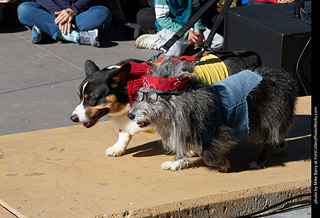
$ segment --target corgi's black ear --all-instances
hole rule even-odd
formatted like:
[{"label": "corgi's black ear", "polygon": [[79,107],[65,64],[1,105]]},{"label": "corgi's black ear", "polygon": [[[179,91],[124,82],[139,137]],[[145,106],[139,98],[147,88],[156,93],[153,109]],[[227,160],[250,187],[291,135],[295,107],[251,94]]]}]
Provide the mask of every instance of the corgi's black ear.
[{"label": "corgi's black ear", "polygon": [[112,77],[113,81],[113,84],[111,85],[116,86],[120,83],[123,84],[125,84],[127,82],[127,78],[130,72],[131,68],[131,64],[129,63],[125,64],[115,73],[116,74]]},{"label": "corgi's black ear", "polygon": [[95,72],[100,70],[98,66],[92,61],[90,60],[86,60],[85,65],[85,70],[86,76],[88,76]]}]

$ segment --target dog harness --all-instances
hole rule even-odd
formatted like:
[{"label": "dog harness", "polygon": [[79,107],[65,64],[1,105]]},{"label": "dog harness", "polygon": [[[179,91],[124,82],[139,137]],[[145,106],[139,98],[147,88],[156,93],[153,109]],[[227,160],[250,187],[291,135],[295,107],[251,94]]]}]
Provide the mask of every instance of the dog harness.
[{"label": "dog harness", "polygon": [[[216,82],[228,77],[228,73],[227,68],[223,61],[216,56],[212,54],[204,54],[201,59],[199,63],[195,65],[194,72],[193,70],[192,75],[196,76],[201,80],[205,81],[209,84]],[[185,60],[191,62],[193,62],[197,55],[193,55],[195,56],[184,56],[180,57],[179,61],[181,61]],[[156,63],[155,61],[155,65],[160,64],[164,58],[160,58]]]},{"label": "dog harness", "polygon": [[[216,56],[212,54],[204,54],[201,59],[199,63],[195,65],[194,71],[191,75],[197,76],[201,80],[205,81],[209,84],[211,84],[217,81],[219,81],[228,77],[228,73],[227,68],[223,61]],[[191,57],[185,56],[181,57],[181,60],[193,61],[196,57],[196,55]]]},{"label": "dog harness", "polygon": [[200,133],[200,138],[202,146],[202,151],[205,150],[207,145],[211,142],[216,128],[219,124],[223,124],[233,129],[235,137],[240,140],[245,139],[249,133],[249,121],[248,112],[247,97],[252,90],[259,85],[263,78],[256,73],[249,70],[244,70],[238,73],[220,81],[218,81],[211,85],[212,90],[215,95],[214,103],[215,107],[211,115],[208,119],[208,121],[205,125],[205,129]]}]

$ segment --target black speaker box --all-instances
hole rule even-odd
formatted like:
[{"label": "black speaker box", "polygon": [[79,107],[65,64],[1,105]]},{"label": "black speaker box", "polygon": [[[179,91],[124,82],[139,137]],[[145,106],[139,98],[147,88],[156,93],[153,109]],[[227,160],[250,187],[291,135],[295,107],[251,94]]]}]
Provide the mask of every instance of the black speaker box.
[{"label": "black speaker box", "polygon": [[[225,31],[224,35],[225,39],[224,50],[230,51],[243,50],[253,51],[259,54],[261,58],[263,66],[279,69],[283,69],[293,74],[300,82],[300,95],[311,94],[311,25],[300,19],[294,17],[294,4],[266,4],[268,5],[247,6],[232,8],[227,13],[225,21]],[[304,9],[306,13],[311,13],[311,2],[306,2]]]}]

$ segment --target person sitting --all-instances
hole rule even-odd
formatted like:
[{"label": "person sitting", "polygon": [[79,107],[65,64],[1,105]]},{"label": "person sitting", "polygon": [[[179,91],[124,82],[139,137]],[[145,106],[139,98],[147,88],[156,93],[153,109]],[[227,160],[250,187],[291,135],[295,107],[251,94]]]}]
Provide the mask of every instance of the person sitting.
[{"label": "person sitting", "polygon": [[62,40],[77,43],[81,45],[89,45],[97,47],[100,46],[98,31],[106,29],[111,25],[112,16],[108,8],[99,4],[99,1],[93,0],[38,0],[35,2],[22,2],[17,9],[20,22],[32,30],[32,43],[37,44],[42,41],[44,33],[48,35],[55,40]]},{"label": "person sitting", "polygon": [[[158,49],[168,41],[200,8],[199,0],[155,0],[154,4],[156,20],[157,34],[148,34],[140,36],[136,41],[136,47],[139,48]],[[201,47],[204,43],[210,32],[210,30],[203,26],[200,19],[196,22],[192,28],[185,33],[184,37],[180,39],[174,43],[166,54],[168,56],[181,56],[190,45],[193,45],[195,47]],[[216,33],[212,41],[211,46],[211,50],[217,50],[222,49],[223,45],[223,37],[217,33]]]}]

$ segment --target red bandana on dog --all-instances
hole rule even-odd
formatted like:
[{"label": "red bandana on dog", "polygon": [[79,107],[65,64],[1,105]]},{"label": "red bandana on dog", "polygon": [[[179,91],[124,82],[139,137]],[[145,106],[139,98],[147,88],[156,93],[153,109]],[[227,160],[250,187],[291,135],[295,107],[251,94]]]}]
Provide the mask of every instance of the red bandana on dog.
[{"label": "red bandana on dog", "polygon": [[188,87],[188,77],[180,78],[164,78],[148,76],[144,76],[143,83],[143,87],[155,89],[166,90],[177,90],[184,89]]}]

